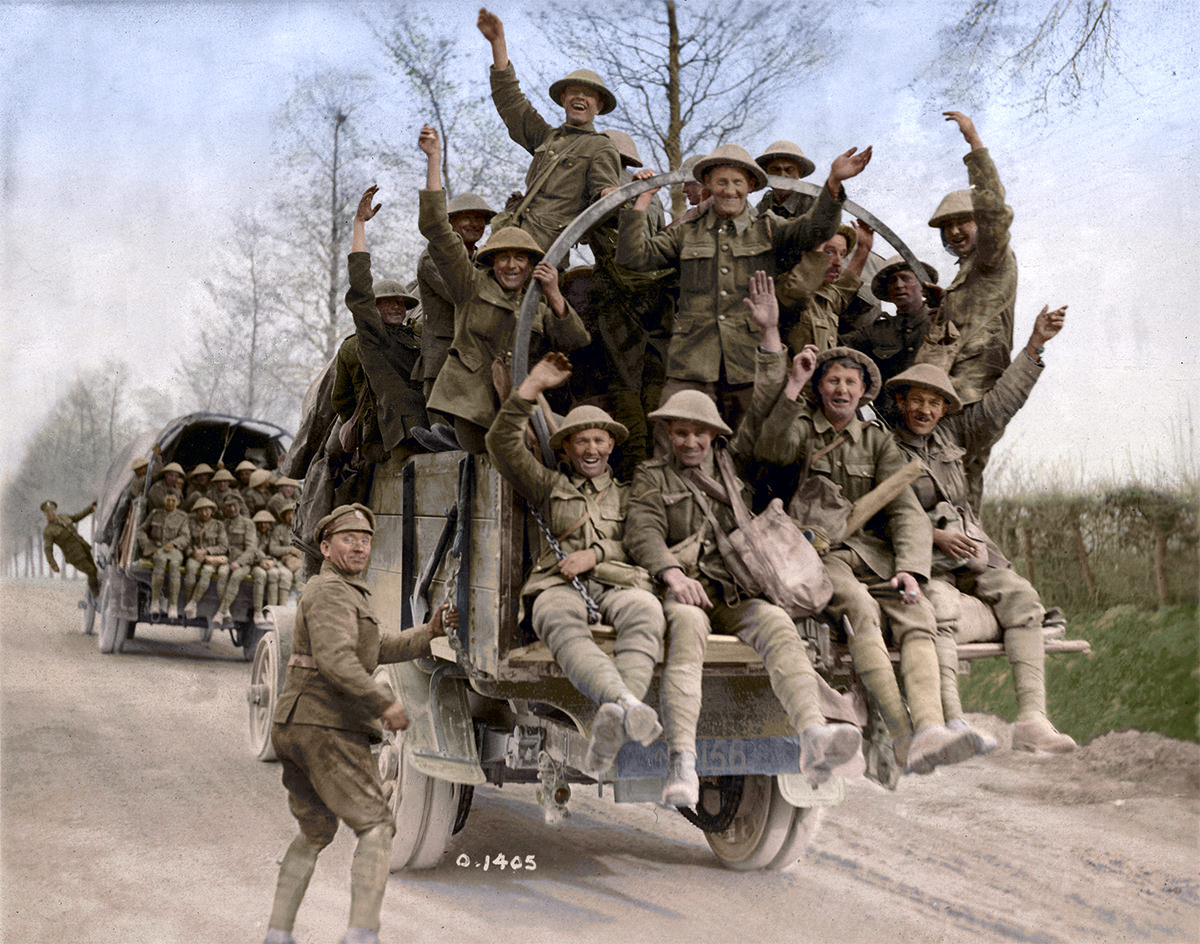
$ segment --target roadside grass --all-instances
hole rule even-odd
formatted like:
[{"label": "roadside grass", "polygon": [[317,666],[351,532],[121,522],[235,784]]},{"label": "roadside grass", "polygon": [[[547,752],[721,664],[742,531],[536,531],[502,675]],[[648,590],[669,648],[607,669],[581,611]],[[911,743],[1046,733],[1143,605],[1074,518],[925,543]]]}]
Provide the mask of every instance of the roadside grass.
[{"label": "roadside grass", "polygon": [[[1068,637],[1088,639],[1092,649],[1092,656],[1060,655],[1047,657],[1046,680],[1049,716],[1057,727],[1082,742],[1110,731],[1131,728],[1200,743],[1200,626],[1195,603],[1151,611],[1128,604],[1070,617]],[[990,713],[1012,720],[1017,716],[1009,663],[1003,658],[975,661],[970,674],[959,678],[964,709]]]}]

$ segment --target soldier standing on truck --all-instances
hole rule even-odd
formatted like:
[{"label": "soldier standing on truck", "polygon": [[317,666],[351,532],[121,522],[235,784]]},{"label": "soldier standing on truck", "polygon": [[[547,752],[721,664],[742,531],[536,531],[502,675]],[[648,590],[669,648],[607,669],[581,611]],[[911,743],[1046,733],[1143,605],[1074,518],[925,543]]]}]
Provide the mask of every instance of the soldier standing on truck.
[{"label": "soldier standing on truck", "polygon": [[947,373],[932,364],[918,364],[889,381],[885,389],[894,398],[903,423],[892,432],[902,451],[922,462],[925,474],[913,484],[913,491],[933,523],[933,574],[925,589],[937,619],[943,708],[949,726],[966,725],[958,693],[956,636],[961,613],[960,592],[978,597],[994,612],[1012,670],[1018,711],[1012,734],[1012,749],[1036,752],[1067,753],[1077,746],[1071,737],[1058,731],[1047,717],[1044,673],[1043,606],[1035,588],[1014,570],[995,543],[986,535],[969,501],[965,469],[967,459],[977,450],[991,445],[1026,401],[1044,367],[1041,357],[1047,342],[1060,332],[1066,308],[1050,311],[1047,305],[1038,316],[1028,343],[982,399],[964,408]]},{"label": "soldier standing on truck", "polygon": [[499,16],[481,8],[476,25],[491,45],[493,59],[490,77],[493,101],[513,140],[533,156],[526,178],[526,191],[518,205],[493,219],[493,236],[497,229],[515,225],[531,235],[544,253],[568,224],[583,210],[620,183],[620,157],[614,142],[594,129],[593,119],[616,109],[616,99],[598,74],[582,68],[550,85],[549,97],[564,108],[565,122],[556,129],[546,122],[523,95],[508,55],[503,24]]},{"label": "soldier standing on truck", "polygon": [[[553,352],[538,362],[501,408],[487,435],[488,451],[497,469],[540,515],[549,531],[538,544],[541,551],[521,592],[522,613],[531,606],[533,628],[575,687],[598,704],[584,766],[599,777],[611,766],[626,739],[649,745],[663,732],[655,711],[643,702],[662,646],[664,616],[648,573],[627,561],[622,543],[628,488],[615,480],[608,461],[614,447],[627,438],[626,428],[596,406],[579,406],[569,412],[549,442],[554,451],[563,450],[568,460],[562,471],[550,470],[534,459],[524,444],[525,431],[540,394],[568,381],[571,371],[568,359]],[[617,635],[612,658],[593,641],[585,591],[594,603],[597,616],[613,626]],[[560,548],[551,546],[551,535]]]},{"label": "soldier standing on truck", "polygon": [[[1010,364],[1013,339],[1013,321],[1018,279],[1017,262],[1009,242],[1013,211],[1005,202],[1005,191],[995,166],[974,125],[966,115],[956,111],[946,111],[946,120],[955,122],[972,150],[962,158],[968,169],[970,189],[951,192],[940,203],[928,224],[940,230],[944,247],[958,259],[959,272],[944,291],[927,340],[917,355],[917,363],[933,363],[947,371],[964,406],[978,402]],[[983,471],[990,454],[990,447],[974,455],[965,468],[972,507],[982,511]]]},{"label": "soldier standing on truck", "polygon": [[39,506],[45,517],[47,523],[43,531],[44,554],[52,571],[57,574],[60,569],[54,558],[53,549],[55,545],[62,549],[65,562],[85,574],[92,597],[98,599],[100,591],[97,570],[89,545],[77,532],[75,524],[93,512],[97,506],[95,500],[82,511],[72,515],[57,513],[57,504],[52,500],[46,500]]},{"label": "soldier standing on truck", "polygon": [[301,830],[282,858],[265,944],[296,944],[291,930],[321,850],[333,840],[340,821],[347,824],[359,838],[351,867],[351,899],[348,929],[341,944],[378,944],[381,906],[388,879],[394,824],[370,744],[381,739],[380,720],[389,731],[407,729],[408,715],[387,684],[372,677],[377,665],[430,655],[430,641],[457,624],[457,612],[446,605],[436,610],[427,625],[404,630],[382,630],[373,612],[368,588],[361,575],[369,560],[374,524],[374,513],[361,504],[339,506],[318,522],[313,537],[324,559],[320,573],[308,581],[297,608],[291,656],[273,720],[272,743],[279,758],[290,809]]}]

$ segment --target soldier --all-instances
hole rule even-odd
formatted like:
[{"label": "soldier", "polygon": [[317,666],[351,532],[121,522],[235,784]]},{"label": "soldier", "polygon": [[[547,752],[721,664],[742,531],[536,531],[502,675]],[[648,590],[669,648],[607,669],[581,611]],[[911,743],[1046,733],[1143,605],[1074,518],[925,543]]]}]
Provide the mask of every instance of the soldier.
[{"label": "soldier", "polygon": [[[1005,194],[997,170],[972,121],[959,111],[947,111],[945,120],[955,122],[972,150],[963,159],[968,169],[970,189],[952,192],[943,199],[928,224],[941,231],[943,246],[958,259],[959,271],[943,294],[929,334],[917,358],[918,363],[934,363],[947,371],[964,406],[977,402],[995,383],[1011,361],[1014,310],[1018,276],[1016,259],[1009,242],[1013,211],[1005,202]],[[972,508],[982,509],[983,473],[991,448],[976,453],[965,468]]]},{"label": "soldier", "polygon": [[[269,553],[291,572],[292,588],[298,591],[302,586],[297,583],[299,572],[303,562],[303,555],[293,544],[292,534],[295,503],[290,501],[282,505],[278,512],[278,523],[271,529]],[[287,603],[285,598],[281,603]]]},{"label": "soldier", "polygon": [[839,332],[850,327],[844,316],[862,286],[862,274],[873,244],[874,231],[866,224],[856,219],[853,226],[841,225],[835,235],[820,245],[778,280],[776,292],[781,308],[781,331],[790,348],[797,352],[812,343],[818,350],[827,350],[838,345]]},{"label": "soldier", "polygon": [[[243,581],[254,577],[253,568],[262,557],[258,542],[256,524],[242,512],[242,507],[237,496],[230,494],[224,498],[225,526],[229,561],[218,570],[217,583],[218,610],[213,617],[214,626],[219,627],[232,622],[230,610]],[[259,607],[255,607],[254,615],[257,620]]]},{"label": "soldier", "polygon": [[[424,323],[421,335],[421,350],[420,361],[424,395],[427,401],[436,378],[445,360],[455,331],[454,304],[427,246],[419,258],[417,269],[417,283]],[[476,248],[489,222],[496,214],[482,197],[472,193],[463,193],[449,200],[447,214],[451,227],[463,242],[469,257],[474,260]]]},{"label": "soldier", "polygon": [[[550,532],[541,534],[540,553],[521,592],[522,613],[531,606],[533,628],[576,688],[599,705],[584,763],[598,778],[611,766],[626,739],[649,745],[663,732],[655,711],[643,703],[662,644],[663,614],[647,572],[627,562],[621,542],[628,488],[615,480],[607,459],[628,431],[597,406],[579,406],[569,412],[550,440],[551,448],[565,452],[569,471],[553,471],[536,461],[525,446],[524,434],[540,394],[569,380],[571,364],[562,354],[552,353],[540,360],[502,406],[487,435],[488,452],[497,469],[541,516]],[[590,596],[598,612],[617,632],[612,659],[593,640],[581,586]]]},{"label": "soldier", "polygon": [[146,486],[146,476],[149,465],[149,460],[144,457],[139,456],[133,460],[130,467],[134,475],[129,486],[129,493],[131,500],[140,497],[144,494]]},{"label": "soldier", "polygon": [[301,486],[297,480],[285,476],[278,479],[274,484],[275,491],[269,499],[267,507],[278,520],[282,520],[280,512],[283,506],[289,503],[293,504],[298,496],[298,490]]},{"label": "soldier", "polygon": [[[286,602],[292,583],[292,572],[274,555],[273,530],[277,524],[273,515],[264,508],[253,515],[252,520],[257,531],[259,557],[253,568],[253,612],[256,623],[264,610],[264,605],[280,605]],[[291,550],[290,533],[288,540],[281,550],[280,557]]]},{"label": "soldier", "polygon": [[564,108],[565,123],[554,129],[537,112],[522,93],[508,54],[503,24],[499,16],[481,8],[476,25],[491,45],[493,60],[490,76],[493,101],[513,141],[534,156],[526,177],[526,191],[518,206],[492,228],[516,226],[533,236],[538,247],[545,252],[571,220],[605,192],[619,184],[620,157],[610,139],[594,130],[593,118],[614,111],[617,102],[598,74],[582,68],[550,85],[549,97]]},{"label": "soldier", "polygon": [[[665,376],[665,358],[670,339],[672,301],[667,293],[673,281],[673,271],[636,272],[616,264],[617,227],[615,215],[596,227],[587,237],[595,259],[588,295],[587,311],[594,314],[588,328],[598,335],[602,354],[597,365],[603,380],[598,392],[612,394],[614,419],[626,428],[629,434],[621,450],[617,474],[625,478],[649,453],[645,414],[658,405]],[[621,184],[635,179],[630,169],[643,167],[635,144],[628,134],[613,130],[604,131],[616,144],[622,160]],[[653,199],[646,215],[647,235],[652,236],[663,230],[666,214],[659,200]],[[577,355],[575,364],[586,363],[590,349]]]},{"label": "soldier", "polygon": [[162,507],[153,509],[137,533],[140,556],[152,560],[153,566],[151,582],[149,616],[156,616],[161,612],[160,603],[165,574],[168,580],[168,599],[167,618],[178,619],[178,605],[183,559],[189,545],[190,531],[188,515],[178,508],[180,498],[178,490],[166,490],[162,496]]},{"label": "soldier", "polygon": [[[798,180],[808,176],[815,170],[815,164],[806,157],[798,145],[788,140],[780,140],[770,144],[764,153],[755,158],[756,163],[769,175]],[[770,189],[757,204],[756,210],[760,216],[769,211],[785,219],[797,218],[807,213],[815,201],[810,195],[783,189]]]},{"label": "soldier", "polygon": [[[878,704],[892,739],[897,760],[907,772],[929,773],[935,766],[959,762],[977,753],[983,746],[974,732],[948,730],[942,714],[934,612],[919,588],[929,577],[932,540],[930,524],[909,488],[905,489],[859,531],[842,536],[830,535],[830,547],[823,558],[835,590],[828,609],[839,625],[849,620],[848,643],[857,675]],[[785,357],[775,331],[764,331],[763,350],[770,353],[756,383],[755,404],[771,404],[761,425],[748,425],[755,459],[788,468],[805,461],[814,476],[829,478],[847,502],[857,501],[904,466],[904,457],[880,422],[865,423],[856,416],[858,407],[873,400],[880,388],[876,367],[864,354],[846,347],[819,352],[810,346],[797,354],[784,383]],[[899,650],[907,703],[902,697],[882,633],[883,615]],[[788,511],[804,525],[803,510],[793,503]],[[816,406],[810,406],[800,395],[808,388]]]},{"label": "soldier", "polygon": [[160,509],[164,508],[163,499],[167,491],[174,491],[178,498],[182,497],[185,475],[183,467],[178,462],[171,462],[163,467],[161,478],[152,484],[147,495],[149,509]]},{"label": "soldier", "polygon": [[44,554],[52,571],[59,574],[60,569],[54,558],[53,548],[56,544],[62,550],[65,563],[69,564],[86,576],[90,595],[97,600],[100,592],[97,570],[89,545],[77,532],[75,524],[93,512],[97,506],[95,500],[81,512],[70,515],[57,513],[57,503],[47,499],[39,506],[46,519],[43,535]]},{"label": "soldier", "polygon": [[749,402],[754,375],[758,330],[743,304],[752,272],[761,269],[773,275],[782,259],[786,268],[795,256],[834,235],[844,194],[841,182],[860,173],[871,159],[870,147],[858,155],[853,148],[836,158],[825,186],[809,214],[790,221],[771,216],[754,217],[748,207],[747,194],[766,186],[766,175],[739,145],[724,145],[696,164],[695,178],[713,192],[713,205],[701,218],[647,238],[644,215],[654,191],[639,195],[633,209],[620,211],[617,263],[639,271],[669,267],[680,270],[680,291],[662,394],[664,400],[679,389],[699,389],[718,401],[719,412],[736,424]]},{"label": "soldier", "polygon": [[185,619],[196,618],[198,603],[207,591],[213,575],[224,568],[226,577],[228,573],[227,539],[223,523],[213,516],[218,510],[215,503],[207,497],[200,497],[194,501],[190,525],[189,545],[190,549],[186,563],[183,589],[186,602],[184,610]]},{"label": "soldier", "polygon": [[246,505],[252,515],[267,508],[270,497],[269,492],[271,473],[264,469],[256,469],[250,476],[247,485],[241,492]]},{"label": "soldier", "polygon": [[[453,416],[455,434],[462,448],[473,453],[486,452],[485,435],[499,408],[498,387],[508,385],[512,344],[520,307],[531,276],[540,282],[544,291],[532,324],[531,351],[537,357],[548,347],[569,352],[587,344],[591,336],[560,291],[557,270],[542,259],[544,254],[529,234],[511,225],[494,231],[473,265],[462,242],[449,226],[441,177],[441,153],[436,130],[427,124],[420,132],[419,145],[427,156],[427,187],[420,192],[419,230],[429,241],[429,249],[458,308],[455,338],[429,400],[430,408]],[[597,134],[611,148],[609,139]]]},{"label": "soldier", "polygon": [[445,634],[445,625],[457,626],[457,612],[449,607],[438,608],[426,625],[401,631],[383,630],[372,612],[370,592],[361,575],[369,560],[375,517],[367,507],[358,504],[339,506],[317,523],[314,536],[324,558],[320,574],[309,580],[297,609],[291,655],[274,717],[271,740],[281,763],[283,784],[300,831],[282,858],[265,944],[296,944],[291,932],[320,851],[334,839],[340,820],[345,822],[359,838],[351,867],[350,923],[342,944],[377,944],[381,905],[387,883],[394,825],[370,743],[381,739],[380,719],[389,731],[403,731],[410,723],[403,707],[387,684],[372,678],[377,665],[429,656],[431,639]]},{"label": "soldier", "polygon": [[903,422],[893,433],[902,451],[923,463],[924,475],[913,484],[913,491],[933,523],[933,577],[925,588],[937,618],[943,708],[950,726],[966,726],[958,693],[956,640],[977,641],[959,636],[960,592],[976,596],[994,611],[1012,669],[1018,709],[1011,742],[1015,750],[1062,753],[1076,749],[1074,740],[1056,729],[1046,715],[1042,602],[1033,586],[1019,575],[984,531],[969,501],[964,458],[994,442],[1028,397],[1044,367],[1041,357],[1046,345],[1062,328],[1066,308],[1051,311],[1041,310],[1025,348],[982,399],[964,409],[950,379],[942,369],[930,364],[918,364],[889,381],[886,391],[893,395]]},{"label": "soldier", "polygon": [[[669,773],[661,801],[667,806],[694,807],[699,799],[695,740],[700,707],[704,650],[709,632],[735,635],[754,648],[764,660],[773,689],[800,738],[800,773],[814,786],[853,766],[862,746],[859,730],[850,724],[827,724],[819,703],[819,683],[803,641],[785,610],[761,598],[748,598],[739,592],[721,555],[698,493],[708,496],[709,511],[727,532],[738,528],[724,485],[716,470],[715,450],[726,448],[717,437],[732,435],[710,398],[699,391],[681,390],[650,416],[664,421],[673,447],[670,455],[645,461],[635,473],[624,541],[631,559],[647,569],[668,590],[663,606],[667,626],[668,648],[659,695],[669,751]],[[738,485],[749,500],[751,487],[739,479]]]},{"label": "soldier", "polygon": [[190,513],[193,509],[195,501],[202,497],[209,497],[211,478],[215,470],[206,463],[198,463],[187,475],[187,487],[185,497],[180,507],[186,512]]},{"label": "soldier", "polygon": [[249,486],[250,476],[259,468],[251,461],[245,458],[235,467],[234,471],[239,489],[243,490]]},{"label": "soldier", "polygon": [[344,342],[338,356],[338,367],[333,392],[333,405],[345,422],[340,436],[343,448],[350,453],[355,442],[363,458],[370,463],[382,463],[398,450],[403,458],[417,449],[410,432],[428,423],[420,379],[414,379],[421,344],[406,314],[419,303],[398,281],[386,279],[371,283],[370,255],[366,252],[365,224],[380,208],[370,204],[378,188],[372,186],[361,197],[353,222],[352,248],[348,260],[350,282],[345,301],[354,319],[356,333]]},{"label": "soldier", "polygon": [[226,500],[232,496],[239,506],[242,515],[249,517],[249,511],[240,492],[235,486],[236,480],[233,474],[228,469],[220,468],[213,476],[210,482],[211,491],[210,496],[218,508],[218,515],[223,515]]},{"label": "soldier", "polygon": [[[860,350],[874,361],[884,383],[911,366],[929,329],[931,312],[926,303],[925,288],[902,256],[894,255],[888,259],[872,279],[871,290],[879,298],[891,301],[896,307],[896,315],[881,314],[873,323],[841,335],[839,343]],[[885,397],[878,403],[878,412],[892,424],[898,420],[893,399]],[[936,286],[938,275],[934,267],[922,262],[931,279],[931,287]]]},{"label": "soldier", "polygon": [[[712,197],[711,192],[694,178],[685,180],[681,187],[683,193],[688,204],[688,209],[663,228],[667,229],[673,228],[700,217],[706,212],[711,204]],[[691,172],[704,155],[693,155],[685,159],[680,166],[680,170]]]}]

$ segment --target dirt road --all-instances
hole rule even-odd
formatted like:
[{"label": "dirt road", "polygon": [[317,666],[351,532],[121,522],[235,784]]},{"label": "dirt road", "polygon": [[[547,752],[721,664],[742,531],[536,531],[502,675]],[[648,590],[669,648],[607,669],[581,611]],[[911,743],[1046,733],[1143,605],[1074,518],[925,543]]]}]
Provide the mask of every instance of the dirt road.
[{"label": "dirt road", "polygon": [[[577,788],[571,818],[559,829],[546,826],[527,786],[478,789],[469,821],[434,872],[393,876],[384,905],[384,942],[705,942],[709,941],[870,942],[1192,942],[1200,940],[1200,747],[1128,731],[1100,739],[1069,758],[1038,758],[1006,751],[923,778],[908,778],[891,794],[863,781],[850,785],[846,804],[829,812],[806,860],[787,874],[734,874],[717,866],[700,833],[677,816],[648,805],[615,805]],[[9,943],[147,944],[257,942],[264,935],[278,858],[294,833],[275,765],[254,762],[246,746],[246,665],[224,635],[205,647],[184,630],[140,628],[123,656],[101,656],[93,637],[80,636],[73,583],[0,582],[2,936]],[[345,829],[322,857],[296,928],[297,941],[333,943],[344,929],[353,838]],[[495,855],[533,857],[534,871],[477,865]],[[1001,738],[1007,736],[998,719],[983,719]]]}]

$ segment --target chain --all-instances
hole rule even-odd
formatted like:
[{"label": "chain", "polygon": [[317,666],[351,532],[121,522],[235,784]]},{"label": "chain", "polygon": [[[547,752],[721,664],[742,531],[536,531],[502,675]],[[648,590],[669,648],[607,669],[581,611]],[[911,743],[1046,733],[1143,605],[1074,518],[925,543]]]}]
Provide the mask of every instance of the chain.
[{"label": "chain", "polygon": [[[552,550],[560,561],[564,560],[567,556],[557,539],[553,534],[539,510],[529,505],[528,510],[538,525]],[[587,620],[589,624],[596,624],[600,622],[600,611],[598,605],[588,592],[582,580],[577,576],[571,580],[571,584],[583,598],[587,611]]]}]

